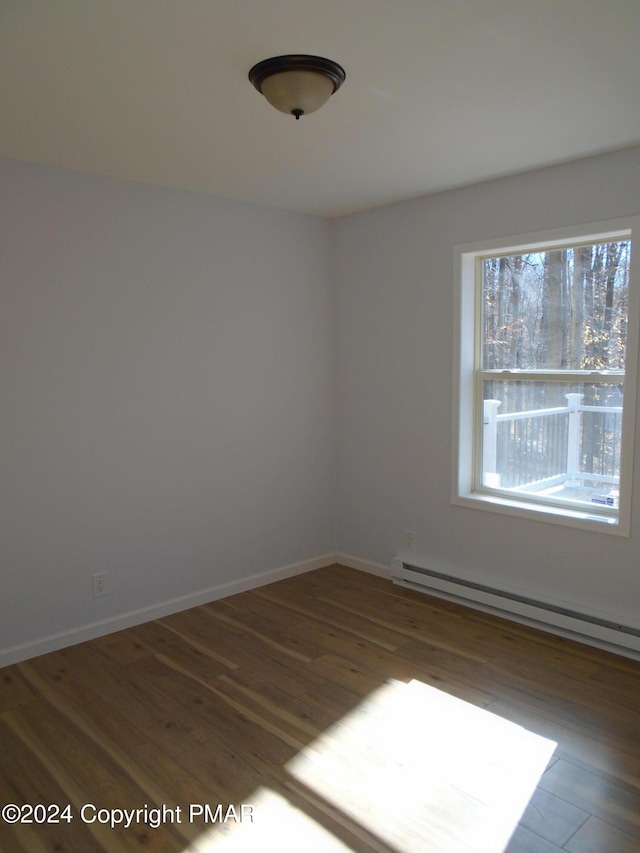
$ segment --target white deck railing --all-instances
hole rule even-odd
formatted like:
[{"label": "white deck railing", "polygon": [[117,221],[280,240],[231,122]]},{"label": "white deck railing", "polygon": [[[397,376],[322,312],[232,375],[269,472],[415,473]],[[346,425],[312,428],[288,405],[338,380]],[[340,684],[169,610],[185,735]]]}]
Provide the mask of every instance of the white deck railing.
[{"label": "white deck railing", "polygon": [[[622,416],[622,406],[596,406],[582,404],[584,394],[570,393],[565,395],[568,403],[564,406],[498,414],[501,401],[490,399],[484,401],[483,458],[483,473],[485,485],[501,486],[503,462],[500,457],[498,446],[498,424],[525,420],[548,419],[559,416],[566,417],[562,440],[554,442],[561,455],[551,466],[561,470],[547,470],[544,477],[527,475],[527,468],[531,467],[525,458],[518,466],[520,475],[525,481],[509,487],[523,489],[537,485],[541,488],[559,484],[578,487],[584,481],[614,485],[619,485],[619,473],[614,473],[582,471],[580,463],[584,413],[611,414]],[[612,443],[620,445],[621,418],[617,418]],[[550,444],[546,432],[542,430],[543,442]]]}]

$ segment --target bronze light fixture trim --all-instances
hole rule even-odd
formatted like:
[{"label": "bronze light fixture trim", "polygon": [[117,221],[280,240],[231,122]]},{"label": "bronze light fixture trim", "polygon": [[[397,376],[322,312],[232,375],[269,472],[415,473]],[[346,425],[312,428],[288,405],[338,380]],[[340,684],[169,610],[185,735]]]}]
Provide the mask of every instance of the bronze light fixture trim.
[{"label": "bronze light fixture trim", "polygon": [[252,67],[249,73],[249,80],[260,93],[279,111],[296,116],[296,120],[305,115],[319,109],[342,84],[346,77],[345,71],[338,63],[322,57],[300,54],[291,54],[263,60]]}]

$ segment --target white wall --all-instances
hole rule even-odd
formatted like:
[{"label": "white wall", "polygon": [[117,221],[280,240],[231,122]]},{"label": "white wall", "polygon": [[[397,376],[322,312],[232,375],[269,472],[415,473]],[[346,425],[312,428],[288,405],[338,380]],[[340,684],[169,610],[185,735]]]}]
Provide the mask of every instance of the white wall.
[{"label": "white wall", "polygon": [[[451,505],[453,266],[453,245],[640,213],[640,147],[421,199],[341,219],[333,227],[337,287],[338,435],[337,550],[385,566],[401,548],[403,530],[416,531],[415,561],[471,576],[478,581],[569,602],[585,609],[609,612],[630,623],[640,624],[637,605],[640,598],[640,464],[635,461],[635,516],[630,539],[580,531]],[[636,461],[640,455],[640,436],[636,441]]]},{"label": "white wall", "polygon": [[[334,436],[333,291],[329,277],[328,226],[323,220],[213,198],[5,161],[0,163],[0,397],[3,417],[0,444],[0,651],[84,626],[334,551]],[[107,571],[108,597],[92,598],[91,575]]]}]

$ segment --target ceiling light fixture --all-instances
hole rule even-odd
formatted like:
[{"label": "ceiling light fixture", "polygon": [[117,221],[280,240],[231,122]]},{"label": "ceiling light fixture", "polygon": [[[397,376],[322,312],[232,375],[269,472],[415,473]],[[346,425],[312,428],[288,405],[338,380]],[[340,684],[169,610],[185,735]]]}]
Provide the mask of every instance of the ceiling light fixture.
[{"label": "ceiling light fixture", "polygon": [[278,110],[295,116],[296,120],[305,115],[319,109],[342,84],[346,76],[344,69],[337,63],[331,60],[315,56],[294,54],[275,57],[261,61],[252,67],[249,73],[249,80],[260,93],[264,95],[268,102]]}]

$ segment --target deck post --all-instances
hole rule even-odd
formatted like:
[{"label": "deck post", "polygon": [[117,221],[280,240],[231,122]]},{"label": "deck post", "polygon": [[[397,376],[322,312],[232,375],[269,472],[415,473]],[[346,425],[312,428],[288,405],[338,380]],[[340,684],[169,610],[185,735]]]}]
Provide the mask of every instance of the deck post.
[{"label": "deck post", "polygon": [[498,400],[484,400],[483,423],[483,454],[482,461],[483,485],[489,486],[500,487],[499,476],[497,472],[497,411],[502,402]]},{"label": "deck post", "polygon": [[567,466],[566,470],[567,476],[566,486],[575,487],[579,486],[580,464],[580,438],[582,419],[582,415],[581,408],[584,395],[579,393],[570,393],[565,395],[568,403],[569,416],[567,454]]}]

